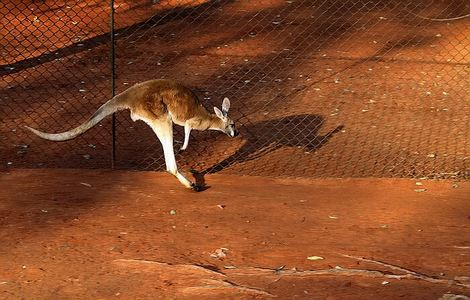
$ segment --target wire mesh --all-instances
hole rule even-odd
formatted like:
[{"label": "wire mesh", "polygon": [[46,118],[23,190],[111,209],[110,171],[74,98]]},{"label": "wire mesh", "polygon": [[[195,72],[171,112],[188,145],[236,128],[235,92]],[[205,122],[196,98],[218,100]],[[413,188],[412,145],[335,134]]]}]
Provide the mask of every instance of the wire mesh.
[{"label": "wire mesh", "polygon": [[68,130],[82,122],[103,102],[110,96],[109,29],[109,7],[106,3],[78,1],[6,1],[0,2],[0,27],[2,56],[0,64],[1,116],[0,132],[2,141],[0,151],[3,166],[18,167],[81,167],[94,168],[109,166],[109,156],[110,134],[108,121],[102,123],[91,133],[65,143],[54,143],[39,139],[25,130],[23,126],[28,125],[44,131],[55,132]]},{"label": "wire mesh", "polygon": [[[169,78],[179,80],[193,89],[208,109],[220,105],[224,97],[230,98],[232,105],[230,113],[241,131],[241,137],[232,139],[218,132],[193,132],[187,150],[177,154],[178,164],[184,170],[192,169],[207,173],[218,172],[267,176],[318,177],[357,177],[470,178],[469,160],[470,28],[470,4],[465,0],[399,1],[266,0],[254,1],[166,0],[115,1],[115,43],[116,92],[120,92],[136,83],[155,78]],[[112,94],[109,31],[109,1],[32,1],[28,4],[8,0],[0,5],[2,44],[1,88],[2,94],[1,156],[4,164],[13,166],[106,167],[110,165],[111,133],[109,120],[73,141],[58,143],[42,141],[22,130],[21,125],[25,124],[47,131],[63,131],[81,123]],[[164,170],[164,161],[160,144],[148,126],[141,122],[132,122],[127,112],[120,112],[116,120],[116,167],[144,170]],[[183,139],[182,129],[175,126],[175,149]]]}]

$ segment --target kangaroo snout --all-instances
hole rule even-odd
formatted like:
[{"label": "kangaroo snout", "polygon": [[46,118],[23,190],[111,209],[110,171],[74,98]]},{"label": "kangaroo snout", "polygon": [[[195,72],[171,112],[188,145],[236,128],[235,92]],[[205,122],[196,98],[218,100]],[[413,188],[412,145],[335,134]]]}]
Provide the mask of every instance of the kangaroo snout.
[{"label": "kangaroo snout", "polygon": [[231,135],[231,137],[237,137],[239,135],[239,131],[235,129]]},{"label": "kangaroo snout", "polygon": [[233,138],[239,135],[239,131],[238,130],[234,128],[231,128],[225,131],[225,132],[228,136]]}]

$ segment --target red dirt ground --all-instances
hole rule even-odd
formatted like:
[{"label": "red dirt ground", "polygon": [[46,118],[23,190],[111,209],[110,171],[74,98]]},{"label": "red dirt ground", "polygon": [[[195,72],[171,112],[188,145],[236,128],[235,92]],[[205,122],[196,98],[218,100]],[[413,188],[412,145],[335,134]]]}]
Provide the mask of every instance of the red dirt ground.
[{"label": "red dirt ground", "polygon": [[[392,179],[308,180],[268,179],[258,177],[219,175],[207,176],[206,181],[210,188],[199,194],[185,190],[169,174],[146,172],[63,170],[14,170],[0,173],[0,299],[170,299],[267,299],[276,296],[282,299],[437,299],[447,293],[470,295],[470,182],[422,181]],[[409,275],[401,280],[393,279],[393,274]],[[322,260],[307,260],[312,256],[321,256]]]}]

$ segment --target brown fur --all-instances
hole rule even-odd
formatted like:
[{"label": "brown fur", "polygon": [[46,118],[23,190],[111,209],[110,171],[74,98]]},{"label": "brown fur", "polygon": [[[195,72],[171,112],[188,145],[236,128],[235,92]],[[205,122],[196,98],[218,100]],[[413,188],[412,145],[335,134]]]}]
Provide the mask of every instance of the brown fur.
[{"label": "brown fur", "polygon": [[186,121],[190,121],[193,129],[202,130],[219,127],[222,125],[222,121],[216,116],[210,113],[204,108],[195,94],[190,89],[178,82],[170,80],[157,79],[148,81],[135,85],[116,97],[118,103],[124,105],[131,110],[131,113],[139,116],[151,118],[159,118],[170,112],[173,122],[179,125],[183,125]]}]

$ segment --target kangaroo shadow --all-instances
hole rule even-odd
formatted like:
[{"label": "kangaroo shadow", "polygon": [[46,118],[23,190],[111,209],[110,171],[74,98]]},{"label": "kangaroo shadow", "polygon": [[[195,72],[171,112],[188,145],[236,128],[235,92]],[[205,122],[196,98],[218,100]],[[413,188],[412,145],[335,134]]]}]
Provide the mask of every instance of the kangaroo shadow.
[{"label": "kangaroo shadow", "polygon": [[200,172],[192,172],[198,183],[204,183],[204,175],[209,174],[216,173],[236,164],[255,160],[272,152],[283,147],[292,147],[301,148],[309,152],[313,152],[318,150],[330,140],[335,134],[343,129],[343,125],[338,126],[324,135],[319,135],[318,133],[324,122],[324,117],[319,115],[307,114],[297,114],[259,122],[248,125],[240,128],[241,134],[245,142],[234,154]]}]

